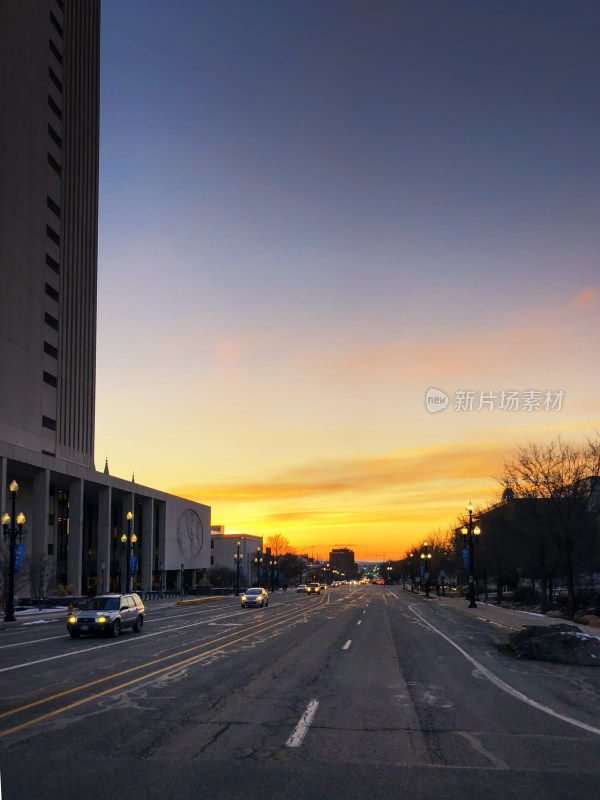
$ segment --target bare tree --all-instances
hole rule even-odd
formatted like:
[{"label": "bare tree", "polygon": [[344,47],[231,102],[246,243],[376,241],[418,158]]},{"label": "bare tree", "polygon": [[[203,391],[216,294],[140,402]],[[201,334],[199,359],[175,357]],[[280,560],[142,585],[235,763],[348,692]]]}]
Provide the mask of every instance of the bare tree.
[{"label": "bare tree", "polygon": [[533,529],[538,545],[547,555],[554,546],[567,583],[567,614],[572,618],[575,611],[575,569],[582,561],[586,548],[590,548],[596,529],[596,519],[593,509],[593,501],[600,487],[600,439],[590,440],[580,446],[566,442],[559,437],[544,445],[532,443],[519,449],[513,459],[504,463],[499,482],[512,493],[515,501],[515,513],[519,516],[523,533],[530,537]]},{"label": "bare tree", "polygon": [[49,596],[55,585],[55,573],[51,559],[41,554],[31,554],[27,561],[27,574],[29,581],[32,600],[37,601],[40,607],[45,599]]},{"label": "bare tree", "polygon": [[282,534],[277,533],[265,538],[265,549],[270,547],[271,554],[275,557],[285,554],[295,554],[295,550],[291,546],[289,540]]}]

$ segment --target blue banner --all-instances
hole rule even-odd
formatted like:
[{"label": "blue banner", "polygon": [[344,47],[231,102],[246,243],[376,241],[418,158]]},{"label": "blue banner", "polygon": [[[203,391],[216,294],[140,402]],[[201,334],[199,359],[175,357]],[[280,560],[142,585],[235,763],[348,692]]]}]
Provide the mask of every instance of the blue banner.
[{"label": "blue banner", "polygon": [[130,558],[129,569],[129,577],[133,577],[136,574],[138,561],[138,557],[136,556],[131,556]]},{"label": "blue banner", "polygon": [[463,549],[461,552],[462,560],[465,571],[469,572],[470,571],[469,566],[469,553],[468,549]]},{"label": "blue banner", "polygon": [[25,551],[26,544],[15,545],[14,558],[14,568],[15,574],[18,574],[20,571]]}]

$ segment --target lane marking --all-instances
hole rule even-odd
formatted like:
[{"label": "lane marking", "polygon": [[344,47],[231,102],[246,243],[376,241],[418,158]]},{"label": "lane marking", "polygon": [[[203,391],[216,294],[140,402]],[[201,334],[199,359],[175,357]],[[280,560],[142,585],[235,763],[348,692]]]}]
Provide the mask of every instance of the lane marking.
[{"label": "lane marking", "polygon": [[363,620],[359,620],[357,623],[357,625],[360,625],[362,621]]},{"label": "lane marking", "polygon": [[305,711],[300,720],[286,742],[286,747],[299,747],[304,739],[312,722],[319,704],[319,700],[313,699],[309,703]]},{"label": "lane marking", "polygon": [[425,619],[422,615],[417,612],[413,606],[409,606],[409,610],[416,615],[419,619],[456,649],[486,678],[498,688],[515,698],[555,718],[580,728],[596,735],[600,735],[600,729],[594,727],[567,716],[555,711],[551,708],[536,701],[526,695],[515,689],[497,676],[471,656],[450,638]]},{"label": "lane marking", "polygon": [[346,650],[350,647],[351,641],[352,640],[348,640],[342,648],[344,650]]},{"label": "lane marking", "polygon": [[[53,712],[48,713],[22,724],[0,733],[0,738],[70,709],[144,680],[186,664],[192,664],[219,650],[246,639],[256,634],[289,622],[299,617],[307,616],[318,608],[314,608],[295,614],[280,617],[271,624],[259,623],[252,628],[244,635],[216,647],[203,653],[197,653],[193,656],[99,693],[72,703]],[[0,719],[4,718],[76,692],[157,664],[200,649],[230,638],[237,632],[232,632],[218,638],[154,660],[61,692],[13,709],[0,713]]]}]

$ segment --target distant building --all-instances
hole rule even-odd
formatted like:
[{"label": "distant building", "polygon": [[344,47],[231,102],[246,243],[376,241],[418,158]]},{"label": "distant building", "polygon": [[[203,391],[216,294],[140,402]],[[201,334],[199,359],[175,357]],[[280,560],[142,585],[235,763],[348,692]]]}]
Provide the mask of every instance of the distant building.
[{"label": "distant building", "polygon": [[355,566],[354,551],[347,548],[338,548],[330,551],[329,556],[330,570],[337,570],[347,579],[351,579],[355,577],[356,570]]},{"label": "distant building", "polygon": [[109,475],[108,461],[103,472],[95,470],[94,451],[96,360],[100,66],[100,0],[2,0],[0,8],[0,295],[2,302],[0,321],[0,514],[13,513],[9,485],[15,479],[19,486],[15,513],[25,513],[25,555],[17,593],[29,594],[28,567],[46,562],[54,584],[76,594],[115,590],[125,585],[126,566],[121,536],[128,531],[127,513],[132,512],[131,530],[137,537],[131,568],[135,587],[144,590],[196,583],[199,572],[210,566],[210,507]]},{"label": "distant building", "polygon": [[268,570],[266,563],[266,555],[263,551],[263,540],[261,536],[244,534],[240,535],[226,534],[224,526],[212,525],[211,530],[211,552],[210,565],[216,567],[225,567],[231,570],[236,570],[237,543],[240,545],[240,586],[256,585],[259,574],[266,577]]}]

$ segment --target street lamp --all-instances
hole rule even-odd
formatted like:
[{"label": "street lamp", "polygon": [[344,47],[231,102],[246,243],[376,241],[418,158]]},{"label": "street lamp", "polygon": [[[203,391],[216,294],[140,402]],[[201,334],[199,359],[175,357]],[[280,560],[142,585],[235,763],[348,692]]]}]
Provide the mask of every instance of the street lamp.
[{"label": "street lamp", "polygon": [[236,596],[239,596],[239,583],[240,563],[242,558],[244,554],[240,555],[240,541],[237,541],[237,554],[234,554],[234,558],[236,565]]},{"label": "street lamp", "polygon": [[423,542],[424,551],[421,555],[421,558],[424,559],[424,567],[425,589],[425,596],[429,598],[429,560],[433,556],[428,551],[428,542]]},{"label": "street lamp", "polygon": [[392,569],[393,569],[391,565],[388,565],[387,568],[387,582],[389,585],[391,578],[391,573]]},{"label": "street lamp", "polygon": [[410,560],[409,562],[410,570],[411,592],[415,593],[414,592],[414,579],[413,566],[413,562],[414,552],[409,552],[408,556]]},{"label": "street lamp", "polygon": [[133,514],[130,510],[126,515],[127,521],[127,533],[123,533],[121,540],[126,557],[126,575],[125,590],[128,594],[131,590],[131,585],[130,580],[132,573],[132,564],[131,562],[134,545],[137,541],[137,535],[131,531],[132,525]]},{"label": "street lamp", "polygon": [[468,549],[469,597],[469,608],[476,608],[475,595],[474,568],[474,543],[482,531],[477,524],[474,528],[472,516],[473,508],[471,501],[467,508],[469,515],[469,524],[461,529],[464,543],[467,545]]},{"label": "street lamp", "polygon": [[18,483],[13,480],[10,485],[11,498],[12,502],[12,517],[6,513],[2,516],[3,533],[5,538],[9,537],[9,574],[7,603],[4,621],[9,622],[15,621],[14,608],[14,590],[15,568],[15,552],[17,536],[22,540],[22,529],[26,520],[22,512],[15,518],[15,503],[18,490]]},{"label": "street lamp", "polygon": [[271,575],[271,592],[274,592],[274,579],[275,569],[277,565],[277,560],[275,559],[271,559],[270,561]]},{"label": "street lamp", "polygon": [[257,549],[257,556],[253,559],[256,565],[257,571],[257,579],[256,586],[260,586],[260,571],[261,567],[260,566],[262,562],[261,549],[259,546]]}]

